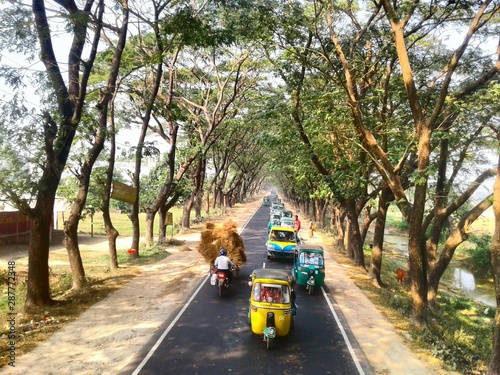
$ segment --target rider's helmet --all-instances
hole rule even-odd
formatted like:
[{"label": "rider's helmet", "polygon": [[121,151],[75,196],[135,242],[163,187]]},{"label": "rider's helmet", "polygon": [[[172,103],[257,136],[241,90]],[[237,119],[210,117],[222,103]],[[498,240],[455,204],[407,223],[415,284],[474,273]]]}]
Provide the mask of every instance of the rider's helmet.
[{"label": "rider's helmet", "polygon": [[227,255],[227,251],[224,249],[220,249],[220,255],[226,256]]}]

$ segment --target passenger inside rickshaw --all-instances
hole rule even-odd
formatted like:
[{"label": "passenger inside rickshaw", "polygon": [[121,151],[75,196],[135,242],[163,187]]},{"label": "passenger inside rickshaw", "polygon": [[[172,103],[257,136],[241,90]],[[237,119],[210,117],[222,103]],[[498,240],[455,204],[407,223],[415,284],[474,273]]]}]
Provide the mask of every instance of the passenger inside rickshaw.
[{"label": "passenger inside rickshaw", "polygon": [[273,233],[276,233],[277,239],[278,241],[287,242],[294,242],[295,240],[295,233],[292,231],[273,231]]},{"label": "passenger inside rickshaw", "polygon": [[306,265],[311,265],[322,266],[323,264],[323,258],[322,254],[314,253],[309,253],[301,252],[299,258],[299,262]]},{"label": "passenger inside rickshaw", "polygon": [[252,295],[252,299],[258,302],[281,303],[290,303],[290,296],[288,287],[286,285],[266,284],[260,285],[262,284],[258,283],[254,285],[254,290]]}]

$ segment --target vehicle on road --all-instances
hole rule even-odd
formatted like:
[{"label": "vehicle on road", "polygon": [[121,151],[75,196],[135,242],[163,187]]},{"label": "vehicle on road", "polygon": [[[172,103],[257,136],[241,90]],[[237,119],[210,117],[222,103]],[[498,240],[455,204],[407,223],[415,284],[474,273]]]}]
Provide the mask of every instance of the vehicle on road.
[{"label": "vehicle on road", "polygon": [[266,253],[267,259],[276,258],[286,258],[293,259],[295,249],[297,245],[297,242],[295,230],[291,228],[275,225],[270,228],[267,239],[266,244]]},{"label": "vehicle on road", "polygon": [[263,201],[262,205],[265,206],[270,206],[270,202],[268,197],[264,197],[263,200]]},{"label": "vehicle on road", "polygon": [[274,223],[272,224],[275,225],[280,225],[281,219],[281,213],[278,211],[272,211],[270,215],[270,222]]},{"label": "vehicle on road", "polygon": [[[229,277],[224,270],[218,270],[213,267],[212,271],[210,283],[213,285],[217,286],[219,296],[222,297],[225,295],[230,286],[229,283]],[[233,264],[230,270],[232,274],[233,280],[239,277],[239,267]]]},{"label": "vehicle on road", "polygon": [[283,204],[278,202],[275,202],[271,204],[270,210],[271,212],[276,211],[280,211],[281,214],[284,209],[284,205]]},{"label": "vehicle on road", "polygon": [[249,283],[251,290],[249,302],[248,321],[253,333],[262,335],[268,349],[274,348],[276,336],[287,336],[294,325],[294,321],[296,312],[295,305],[295,292],[293,291],[292,278],[290,274],[285,270],[266,268],[254,269],[250,276],[251,280]]},{"label": "vehicle on road", "polygon": [[292,275],[295,281],[298,285],[306,287],[309,295],[313,295],[315,290],[323,286],[325,276],[324,253],[323,247],[316,245],[301,244],[296,246],[294,257],[294,264],[292,270]]},{"label": "vehicle on road", "polygon": [[295,223],[293,219],[288,217],[282,217],[280,222],[280,226],[284,227],[293,228],[295,227]]}]

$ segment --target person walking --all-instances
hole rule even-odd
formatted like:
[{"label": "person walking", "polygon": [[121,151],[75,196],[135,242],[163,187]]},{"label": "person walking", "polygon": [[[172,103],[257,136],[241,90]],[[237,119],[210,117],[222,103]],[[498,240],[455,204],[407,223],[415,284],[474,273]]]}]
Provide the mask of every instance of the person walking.
[{"label": "person walking", "polygon": [[315,225],[313,221],[311,220],[310,219],[309,226],[309,232],[310,238],[313,238],[314,237]]},{"label": "person walking", "polygon": [[301,243],[301,239],[299,233],[301,226],[301,222],[298,217],[298,215],[295,215],[294,225],[294,229],[296,234],[297,243]]}]

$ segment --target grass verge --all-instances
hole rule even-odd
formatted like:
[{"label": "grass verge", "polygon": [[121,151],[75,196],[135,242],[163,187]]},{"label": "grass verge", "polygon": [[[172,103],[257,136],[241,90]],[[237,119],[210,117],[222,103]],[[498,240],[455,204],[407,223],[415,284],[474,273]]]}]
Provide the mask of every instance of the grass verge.
[{"label": "grass verge", "polygon": [[[399,267],[406,268],[406,259],[389,245],[384,250],[384,254],[381,279],[387,284],[385,288],[376,287],[364,271],[357,267],[349,267],[349,276],[387,318],[404,338],[413,351],[423,352],[441,361],[445,368],[462,374],[475,375],[486,374],[488,363],[492,353],[492,328],[495,310],[477,301],[470,298],[456,290],[441,285],[435,307],[428,313],[428,326],[423,329],[418,329],[411,325],[412,303],[409,286],[398,284],[393,271]],[[339,248],[334,247],[335,258],[340,262],[352,263]],[[366,266],[368,270],[371,255],[371,251],[368,245],[365,249]]]},{"label": "grass verge", "polygon": [[[140,274],[140,266],[146,264],[153,263],[170,256],[168,252],[164,250],[165,246],[182,244],[182,242],[175,241],[164,245],[141,249],[141,258],[132,260],[126,250],[118,250],[120,268],[110,273],[107,249],[80,251],[85,266],[86,278],[86,286],[79,290],[72,290],[72,276],[69,265],[66,251],[51,251],[50,256],[50,284],[52,296],[56,302],[54,306],[44,308],[29,313],[23,312],[26,295],[27,267],[27,258],[18,259],[15,263],[16,282],[15,287],[15,315],[9,308],[7,288],[8,284],[8,273],[5,269],[0,272],[1,295],[0,300],[0,321],[4,322],[0,334],[3,341],[9,343],[11,333],[9,319],[15,319],[15,353],[17,357],[32,350],[38,343],[47,339],[64,325],[76,319],[86,310]],[[10,352],[9,347],[4,347],[0,354],[0,367],[8,365],[10,358]]]}]

